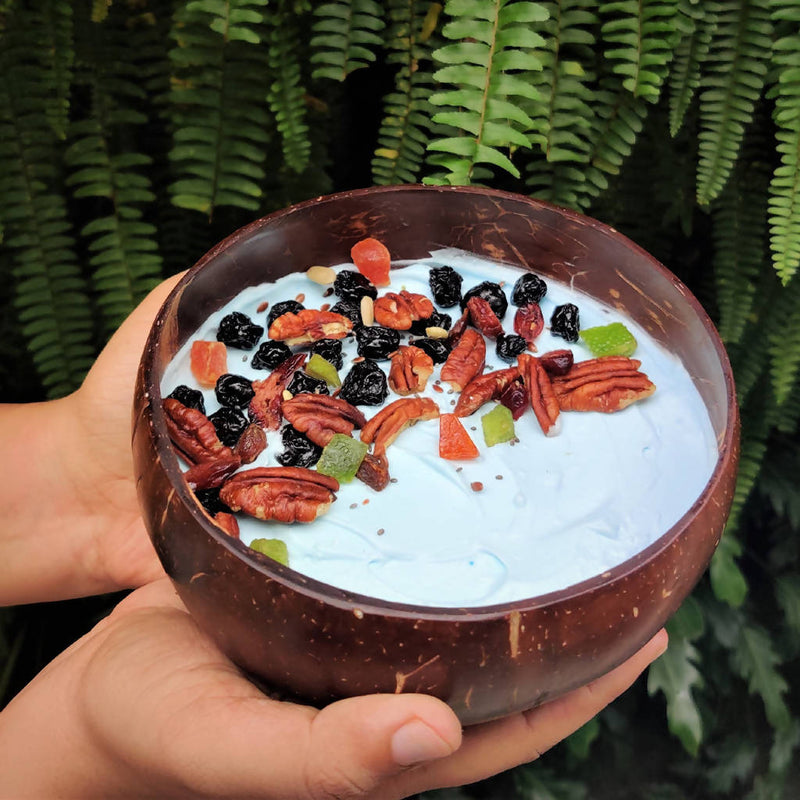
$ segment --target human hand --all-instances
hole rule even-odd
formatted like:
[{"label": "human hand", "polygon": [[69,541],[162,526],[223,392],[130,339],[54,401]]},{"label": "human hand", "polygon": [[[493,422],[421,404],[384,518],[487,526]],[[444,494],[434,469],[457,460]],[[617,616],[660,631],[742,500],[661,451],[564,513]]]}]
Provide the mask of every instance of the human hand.
[{"label": "human hand", "polygon": [[396,800],[430,789],[471,783],[535,758],[585,723],[631,684],[666,647],[666,633],[661,631],[626,663],[587,686],[533,710],[463,731],[451,709],[435,698],[419,694],[373,695],[338,701],[321,710],[268,698],[252,685],[198,628],[165,579],[133,592],[110,615],[51,664],[0,714],[0,796],[80,798],[262,798],[266,800],[310,800],[349,799]]},{"label": "human hand", "polygon": [[0,406],[0,436],[9,468],[0,484],[0,501],[7,524],[0,533],[0,606],[69,598],[142,585],[163,574],[142,522],[136,494],[131,451],[131,410],[138,363],[154,316],[180,276],[174,276],[157,287],[128,317],[98,357],[80,389],[65,398],[44,403]]}]

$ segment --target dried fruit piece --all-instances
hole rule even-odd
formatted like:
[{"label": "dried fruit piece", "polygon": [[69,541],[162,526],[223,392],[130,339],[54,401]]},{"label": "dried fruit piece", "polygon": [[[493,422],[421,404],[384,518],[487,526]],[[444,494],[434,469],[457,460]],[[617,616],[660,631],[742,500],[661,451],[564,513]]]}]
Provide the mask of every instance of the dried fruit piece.
[{"label": "dried fruit piece", "polygon": [[421,420],[433,419],[439,416],[439,409],[435,402],[429,398],[402,398],[391,403],[384,407],[363,426],[361,433],[361,441],[374,444],[373,452],[377,455],[382,455],[387,447],[392,443],[402,430]]},{"label": "dried fruit piece", "polygon": [[608,356],[632,356],[637,347],[637,341],[625,325],[620,322],[614,322],[607,325],[584,329],[580,331],[580,337],[590,350],[593,356],[597,357]]},{"label": "dried fruit piece", "polygon": [[390,387],[395,393],[403,396],[424,391],[428,379],[432,373],[434,367],[432,358],[420,348],[408,345],[399,347],[391,356],[391,365],[388,380]]},{"label": "dried fruit piece", "polygon": [[451,316],[434,310],[433,314],[429,317],[425,319],[415,320],[411,325],[409,329],[410,333],[417,336],[425,335],[429,328],[443,329],[446,335],[452,324]]},{"label": "dried fruit piece", "polygon": [[215,385],[215,395],[220,405],[236,408],[242,408],[248,405],[254,396],[254,392],[251,381],[242,376],[227,373],[220,376]]},{"label": "dried fruit piece", "polygon": [[321,455],[322,447],[311,442],[306,436],[291,425],[285,425],[281,432],[281,436],[284,449],[275,459],[284,466],[313,467]]},{"label": "dried fruit piece", "polygon": [[511,411],[513,419],[516,420],[520,418],[529,404],[529,398],[522,379],[516,379],[507,385],[497,399]]},{"label": "dried fruit piece", "polygon": [[562,376],[568,373],[573,365],[574,359],[574,355],[572,351],[567,349],[559,349],[561,350],[550,351],[544,354],[540,357],[540,362],[549,375],[554,376]]},{"label": "dried fruit piece", "polygon": [[269,327],[268,334],[270,339],[284,341],[288,346],[309,343],[325,338],[338,339],[344,338],[352,329],[353,325],[350,319],[332,311],[324,311],[305,309],[295,313],[286,313],[277,318]]},{"label": "dried fruit piece", "polygon": [[188,408],[193,408],[205,414],[206,412],[204,400],[202,392],[184,385],[179,385],[167,396],[177,400]]},{"label": "dried fruit piece", "polygon": [[467,328],[449,355],[441,370],[441,380],[449,384],[454,390],[459,392],[476,376],[482,371],[485,364],[486,344],[480,333],[471,328]]},{"label": "dried fruit piece", "polygon": [[235,446],[234,451],[243,464],[250,464],[267,448],[267,441],[265,431],[257,423],[251,423],[244,430]]},{"label": "dried fruit piece", "polygon": [[355,477],[364,457],[369,449],[366,443],[359,441],[348,435],[338,433],[333,435],[323,449],[321,456],[316,466],[318,472],[332,477],[338,480],[340,484],[349,482]]},{"label": "dried fruit piece", "polygon": [[468,460],[478,457],[479,451],[461,422],[455,414],[441,414],[439,420],[439,456],[449,460]]},{"label": "dried fruit piece", "polygon": [[485,443],[489,447],[512,440],[515,435],[514,421],[510,410],[502,404],[498,404],[493,409],[482,416],[481,421],[482,429]]},{"label": "dried fruit piece", "polygon": [[267,327],[269,328],[274,322],[278,318],[284,314],[289,313],[295,314],[301,311],[305,308],[301,303],[296,300],[285,300],[277,303],[271,307],[267,319]]},{"label": "dried fruit piece", "polygon": [[523,306],[532,303],[539,303],[547,291],[547,285],[543,279],[532,273],[524,274],[516,281],[511,294],[511,303],[517,306]]},{"label": "dried fruit piece", "polygon": [[522,306],[516,311],[513,324],[515,332],[524,338],[531,348],[535,350],[535,340],[542,333],[544,326],[544,318],[538,303],[529,303]]},{"label": "dried fruit piece", "polygon": [[356,329],[355,335],[358,355],[367,358],[378,360],[386,359],[394,351],[398,348],[400,341],[399,331],[379,325],[374,325],[370,327],[362,326]]},{"label": "dried fruit piece", "polygon": [[366,295],[374,299],[377,297],[377,290],[364,275],[357,271],[353,270],[343,270],[338,273],[333,287],[334,293],[344,301],[357,307],[362,297]]},{"label": "dried fruit piece", "polygon": [[550,326],[551,333],[561,337],[570,342],[577,342],[579,338],[580,327],[579,316],[579,309],[573,303],[568,303],[556,307],[551,317]]},{"label": "dried fruit piece", "polygon": [[232,312],[224,317],[220,322],[217,333],[217,340],[227,345],[241,349],[250,350],[257,344],[264,332],[264,328],[256,324],[246,315],[240,312]]},{"label": "dried fruit piece", "polygon": [[368,405],[373,406],[382,404],[388,394],[387,377],[375,361],[365,358],[364,360],[353,365],[343,381],[339,396],[354,405]]},{"label": "dried fruit piece", "polygon": [[336,313],[346,317],[350,320],[354,327],[363,324],[360,307],[360,300],[355,302],[345,301],[338,301],[333,307],[329,309],[332,313]]},{"label": "dried fruit piece", "polygon": [[470,298],[474,296],[480,297],[489,303],[499,320],[504,318],[508,305],[508,301],[502,288],[497,282],[485,281],[472,288],[463,295],[461,302],[461,308],[465,309]]},{"label": "dried fruit piece", "polygon": [[459,417],[469,416],[490,400],[497,399],[507,386],[519,377],[519,369],[515,366],[477,376],[470,381],[461,392],[453,413]]},{"label": "dried fruit piece", "polygon": [[320,394],[327,395],[330,393],[326,381],[307,374],[304,370],[299,370],[295,372],[286,388],[289,396],[303,393]]},{"label": "dried fruit piece", "polygon": [[287,345],[282,342],[269,340],[262,343],[251,360],[251,365],[254,369],[265,370],[272,370],[278,367],[284,360],[292,355],[292,351]]},{"label": "dried fruit piece", "polygon": [[446,266],[432,267],[429,272],[429,284],[434,301],[443,308],[449,308],[458,305],[461,299],[461,293],[462,277],[452,267]]},{"label": "dried fruit piece", "polygon": [[331,339],[321,339],[310,346],[309,352],[318,354],[333,365],[338,371],[343,367],[342,347],[342,341]]},{"label": "dried fruit piece", "polygon": [[317,353],[311,355],[305,369],[306,373],[312,377],[325,381],[330,386],[337,387],[341,385],[341,380],[336,369],[333,364]]},{"label": "dried fruit piece", "polygon": [[380,455],[375,455],[368,453],[364,456],[355,477],[376,491],[382,491],[390,483],[390,477],[388,467],[388,461],[384,454]]},{"label": "dried fruit piece", "polygon": [[251,541],[250,548],[286,566],[289,566],[288,548],[286,544],[283,540],[276,538],[258,538]]},{"label": "dried fruit piece", "polygon": [[468,299],[466,307],[469,313],[471,323],[483,334],[489,338],[495,338],[503,333],[502,324],[492,308],[488,301],[481,297],[476,295]]},{"label": "dried fruit piece", "polygon": [[359,271],[363,275],[375,286],[387,286],[390,282],[389,276],[391,264],[390,253],[384,244],[375,238],[366,238],[355,244],[351,249],[351,259]]},{"label": "dried fruit piece", "polygon": [[295,372],[303,366],[306,358],[305,353],[299,353],[282,362],[264,381],[253,381],[254,397],[249,406],[249,414],[251,419],[257,422],[267,430],[277,430],[281,424],[281,405],[283,401],[283,393]]},{"label": "dried fruit piece", "polygon": [[190,354],[191,373],[202,388],[213,388],[218,378],[227,372],[227,350],[224,343],[201,340],[195,340],[192,344]]},{"label": "dried fruit piece", "polygon": [[515,334],[502,334],[497,337],[495,349],[496,354],[500,359],[509,363],[515,362],[518,355],[524,352],[527,348],[528,344],[523,337]]},{"label": "dried fruit piece", "polygon": [[221,442],[228,447],[234,447],[238,442],[240,437],[247,426],[248,422],[244,415],[237,409],[226,407],[222,407],[208,417],[213,425]]},{"label": "dried fruit piece", "polygon": [[421,349],[429,355],[435,364],[439,364],[445,362],[451,350],[450,345],[445,335],[444,337],[430,337],[410,340],[409,344],[417,347]]}]

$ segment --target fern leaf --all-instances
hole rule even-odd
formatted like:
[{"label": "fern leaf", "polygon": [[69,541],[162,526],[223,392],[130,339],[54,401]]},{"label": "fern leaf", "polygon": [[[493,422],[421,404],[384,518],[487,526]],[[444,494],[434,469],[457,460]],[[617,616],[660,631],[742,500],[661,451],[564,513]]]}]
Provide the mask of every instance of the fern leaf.
[{"label": "fern leaf", "polygon": [[282,151],[285,164],[296,173],[302,173],[308,164],[311,148],[308,125],[306,121],[305,89],[302,82],[300,58],[299,37],[293,14],[281,11],[272,15],[272,26],[268,36],[270,73],[273,79],[267,95],[269,106],[275,118],[276,126],[281,137]]},{"label": "fern leaf", "polygon": [[779,406],[788,399],[800,372],[800,282],[794,280],[790,285],[779,292],[777,301],[770,311],[775,322],[769,332],[770,369],[774,395]]},{"label": "fern leaf", "polygon": [[600,6],[600,15],[603,21],[601,32],[602,39],[609,45],[604,54],[611,63],[613,72],[622,78],[624,87],[634,95],[654,103],[658,100],[679,35],[677,0],[617,0]]},{"label": "fern leaf", "polygon": [[[800,267],[800,33],[778,38],[774,46],[773,67],[776,72],[775,84],[768,95],[775,100],[773,117],[776,127],[777,148],[781,163],[776,167],[770,188],[770,241],[773,257],[773,266],[783,283],[787,284]],[[786,0],[772,0],[772,16],[776,25],[783,21],[791,22],[795,30],[800,22],[800,9],[797,4]]]},{"label": "fern leaf", "polygon": [[694,3],[690,0],[681,0],[679,7],[683,23],[680,28],[684,34],[677,46],[667,81],[669,86],[670,130],[672,137],[676,136],[682,125],[687,111],[700,84],[701,78],[701,66],[707,57],[716,23],[716,19],[706,4]]},{"label": "fern leaf", "polygon": [[316,18],[313,27],[311,63],[316,65],[311,77],[343,81],[352,71],[365,67],[376,59],[374,48],[382,46],[383,40],[379,33],[385,28],[381,5],[373,0],[338,0],[319,5],[314,12]]},{"label": "fern leaf", "polygon": [[427,0],[392,0],[387,9],[390,21],[386,37],[388,51],[387,63],[398,65],[393,90],[385,98],[377,145],[372,162],[373,182],[382,185],[415,182],[418,178],[430,137],[431,119],[433,108],[428,100],[431,90],[431,34],[438,21],[440,6]]},{"label": "fern leaf", "polygon": [[707,205],[718,196],[727,181],[738,155],[745,129],[753,114],[754,108],[763,88],[772,46],[772,30],[766,0],[721,0],[713,6],[717,22],[717,29],[708,54],[708,72],[703,81],[705,88],[700,97],[700,120],[697,198],[700,205]]},{"label": "fern leaf", "polygon": [[429,144],[429,150],[446,154],[439,162],[448,172],[435,176],[430,182],[469,184],[477,164],[495,165],[517,177],[521,174],[506,153],[517,147],[529,148],[533,120],[519,106],[519,98],[538,99],[538,93],[531,84],[530,75],[543,67],[538,55],[544,43],[543,38],[531,28],[531,23],[542,23],[549,14],[541,3],[503,0],[450,0],[444,8],[450,19],[441,32],[450,43],[436,49],[433,57],[445,66],[435,72],[434,79],[440,84],[452,84],[456,87],[437,92],[429,98],[433,105],[448,109],[436,112],[433,122],[451,126],[458,131],[457,135],[436,139]]},{"label": "fern leaf", "polygon": [[56,170],[56,137],[48,111],[52,98],[47,53],[37,46],[45,37],[46,22],[39,12],[25,10],[8,20],[0,52],[0,218],[6,234],[4,245],[11,249],[16,290],[15,302],[23,333],[38,373],[49,397],[64,395],[79,386],[94,356],[92,313],[87,288],[79,267],[65,202],[59,191],[59,177]]},{"label": "fern leaf", "polygon": [[234,206],[252,211],[259,209],[268,120],[263,81],[267,68],[267,50],[260,45],[259,26],[264,20],[266,0],[195,0],[187,4],[177,13],[172,34],[177,45],[169,53],[175,74],[168,112],[173,126],[174,145],[168,156],[177,177],[170,187],[172,202],[177,206],[202,212],[212,217],[217,206]]},{"label": "fern leaf", "polygon": [[113,0],[92,0],[91,21],[95,23],[101,23],[106,20]]},{"label": "fern leaf", "polygon": [[766,202],[769,176],[767,164],[757,158],[756,148],[749,148],[754,158],[741,160],[712,210],[714,253],[713,262],[717,291],[716,296],[719,312],[719,332],[726,344],[740,341],[753,306],[759,273],[764,262],[767,234]]}]

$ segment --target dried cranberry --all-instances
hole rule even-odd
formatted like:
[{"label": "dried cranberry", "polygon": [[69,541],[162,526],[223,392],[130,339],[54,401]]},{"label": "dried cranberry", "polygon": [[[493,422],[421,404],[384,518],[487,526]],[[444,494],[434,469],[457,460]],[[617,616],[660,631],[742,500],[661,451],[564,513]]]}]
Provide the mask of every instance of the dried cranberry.
[{"label": "dried cranberry", "polygon": [[304,310],[304,306],[299,302],[295,300],[289,300],[276,303],[270,310],[267,319],[267,327],[269,328],[277,318],[287,313],[295,313]]},{"label": "dried cranberry", "polygon": [[580,325],[579,320],[579,309],[572,302],[557,307],[551,316],[550,325],[550,329],[552,334],[559,336],[570,342],[577,342],[579,338]]},{"label": "dried cranberry", "polygon": [[511,294],[511,303],[517,306],[522,306],[532,303],[539,303],[545,295],[547,291],[547,285],[544,280],[532,273],[525,273],[516,281]]},{"label": "dried cranberry", "polygon": [[329,394],[328,386],[324,380],[315,378],[298,369],[294,374],[286,389],[293,395],[302,393],[321,394]]},{"label": "dried cranberry", "polygon": [[572,366],[574,361],[574,356],[571,350],[564,349],[547,352],[540,357],[541,364],[547,373],[553,376],[562,376],[568,373]]},{"label": "dried cranberry", "polygon": [[376,362],[370,359],[355,363],[343,381],[339,397],[354,405],[381,405],[388,395],[388,385],[385,373],[380,368]]},{"label": "dried cranberry", "polygon": [[227,407],[223,407],[210,415],[209,419],[214,426],[218,437],[223,444],[229,447],[235,447],[242,433],[248,424],[248,421],[241,412],[236,409]]},{"label": "dried cranberry", "polygon": [[246,350],[253,349],[264,333],[264,328],[256,324],[246,315],[240,312],[231,312],[220,321],[216,338],[228,346]]},{"label": "dried cranberry", "polygon": [[251,361],[251,365],[254,369],[265,370],[273,370],[288,357],[292,355],[292,352],[288,345],[282,342],[270,340],[262,343],[253,357]]},{"label": "dried cranberry", "polygon": [[199,390],[193,389],[185,385],[179,385],[167,396],[179,401],[184,406],[198,410],[205,414],[205,405],[203,395]]},{"label": "dried cranberry", "polygon": [[514,380],[503,390],[498,399],[500,403],[508,408],[511,412],[514,420],[518,419],[524,412],[528,404],[528,395],[523,383],[521,380]]},{"label": "dried cranberry", "polygon": [[377,290],[369,281],[366,277],[359,272],[352,270],[344,270],[338,273],[333,285],[334,293],[344,301],[357,305],[359,304],[363,296],[370,296],[373,300],[377,298]]},{"label": "dried cranberry", "polygon": [[501,286],[497,283],[485,281],[472,288],[462,297],[460,305],[462,310],[466,308],[468,300],[474,296],[479,296],[488,302],[496,315],[501,321],[504,317],[508,306],[508,301]]},{"label": "dried cranberry", "polygon": [[513,325],[515,332],[521,336],[528,342],[533,344],[535,340],[541,333],[544,327],[544,318],[538,303],[533,302],[525,305],[518,308],[515,314]]},{"label": "dried cranberry", "polygon": [[518,355],[524,352],[527,348],[527,342],[523,337],[515,334],[501,334],[496,341],[496,353],[499,358],[510,363],[515,362]]},{"label": "dried cranberry", "polygon": [[215,386],[215,394],[218,401],[221,405],[234,408],[241,408],[249,404],[255,394],[251,381],[242,376],[231,374],[223,374],[218,379]]},{"label": "dried cranberry", "polygon": [[434,301],[441,307],[446,308],[456,306],[461,299],[461,291],[462,277],[451,267],[445,266],[431,268],[429,274],[429,283]]},{"label": "dried cranberry", "polygon": [[369,326],[362,326],[356,329],[355,334],[358,355],[367,358],[382,360],[388,358],[389,354],[397,350],[400,342],[400,336],[399,331],[377,325]]},{"label": "dried cranberry", "polygon": [[302,433],[290,425],[285,425],[280,433],[284,449],[275,459],[284,466],[312,467],[319,459],[323,449],[312,442]]},{"label": "dried cranberry", "polygon": [[342,348],[342,341],[333,339],[321,339],[313,344],[309,349],[312,354],[316,353],[333,365],[337,370],[341,369],[343,365]]}]

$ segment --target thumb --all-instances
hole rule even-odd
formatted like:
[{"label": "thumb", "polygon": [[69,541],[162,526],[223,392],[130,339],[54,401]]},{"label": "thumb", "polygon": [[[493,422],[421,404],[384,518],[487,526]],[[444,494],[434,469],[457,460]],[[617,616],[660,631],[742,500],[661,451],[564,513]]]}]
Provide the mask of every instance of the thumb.
[{"label": "thumb", "polygon": [[342,700],[326,707],[315,716],[311,723],[306,780],[313,798],[361,798],[374,797],[386,800],[397,795],[390,794],[391,779],[413,766],[452,755],[461,744],[461,726],[455,714],[446,704],[429,695],[373,695]]}]

